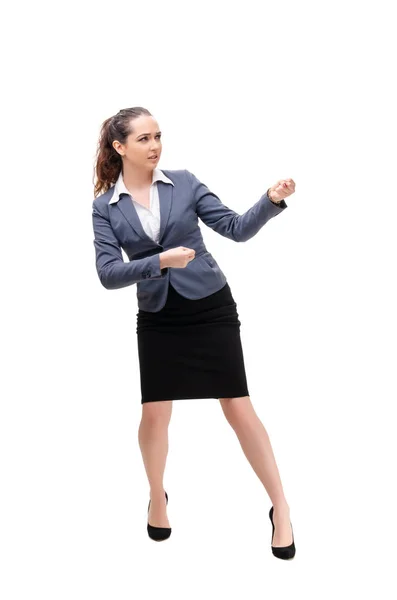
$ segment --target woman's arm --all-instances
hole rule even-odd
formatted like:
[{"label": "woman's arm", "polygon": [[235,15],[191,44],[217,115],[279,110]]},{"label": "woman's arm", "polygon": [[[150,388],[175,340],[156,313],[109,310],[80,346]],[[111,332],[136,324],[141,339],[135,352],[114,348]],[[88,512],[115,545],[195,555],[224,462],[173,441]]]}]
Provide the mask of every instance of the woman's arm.
[{"label": "woman's arm", "polygon": [[210,191],[207,186],[196,178],[195,175],[187,171],[192,186],[196,212],[199,217],[206,225],[210,227],[218,233],[237,242],[243,242],[248,240],[254,236],[265,224],[269,220],[283,211],[287,206],[284,200],[276,204],[269,197],[267,193],[263,194],[259,200],[250,208],[245,213],[241,215],[224,205],[216,194]]},{"label": "woman's arm", "polygon": [[160,268],[160,254],[156,254],[145,258],[133,260],[129,262],[124,262],[120,246],[109,221],[98,209],[94,200],[92,214],[94,234],[94,243],[96,255],[96,267],[99,278],[103,286],[107,289],[118,289],[131,285],[148,278],[155,279],[163,278],[167,274],[168,268]]}]

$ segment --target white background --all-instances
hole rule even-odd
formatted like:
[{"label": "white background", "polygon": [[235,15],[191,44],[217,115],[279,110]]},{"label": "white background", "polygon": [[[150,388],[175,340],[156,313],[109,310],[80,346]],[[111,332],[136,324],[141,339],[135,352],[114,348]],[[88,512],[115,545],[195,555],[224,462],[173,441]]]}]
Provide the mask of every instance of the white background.
[{"label": "white background", "polygon": [[[396,127],[395,24],[391,17],[392,2],[173,2],[21,3],[3,12],[2,172],[2,359],[1,429],[0,594],[3,599],[97,599],[308,598],[394,597],[397,588],[392,573],[396,534],[394,479],[396,376]],[[216,399],[174,401],[164,485],[169,495],[168,515],[173,532],[170,539],[158,545],[147,536],[146,523],[149,488],[137,438],[141,412],[136,332],[136,286],[110,291],[101,286],[95,268],[91,217],[94,157],[101,123],[122,108],[134,106],[148,107],[163,131],[163,152],[158,168],[190,170],[236,212],[245,213],[277,179],[292,177],[297,185],[285,211],[270,221],[248,242],[236,244],[200,223],[205,242],[226,275],[238,308],[251,401],[269,434],[290,508],[297,552],[294,561],[280,561],[271,554],[270,499],[249,464]]]}]

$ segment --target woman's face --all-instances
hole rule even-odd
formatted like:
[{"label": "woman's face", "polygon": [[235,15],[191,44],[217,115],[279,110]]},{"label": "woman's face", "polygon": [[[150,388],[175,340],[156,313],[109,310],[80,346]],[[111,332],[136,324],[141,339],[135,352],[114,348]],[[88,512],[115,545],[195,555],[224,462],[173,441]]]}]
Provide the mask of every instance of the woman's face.
[{"label": "woman's face", "polygon": [[[115,149],[122,155],[123,159],[128,161],[135,167],[140,167],[145,169],[152,170],[157,166],[162,151],[161,134],[157,121],[151,116],[142,115],[130,121],[134,133],[129,134],[125,144],[121,144],[117,141],[112,142]],[[157,159],[151,159],[151,155],[157,155]]]}]

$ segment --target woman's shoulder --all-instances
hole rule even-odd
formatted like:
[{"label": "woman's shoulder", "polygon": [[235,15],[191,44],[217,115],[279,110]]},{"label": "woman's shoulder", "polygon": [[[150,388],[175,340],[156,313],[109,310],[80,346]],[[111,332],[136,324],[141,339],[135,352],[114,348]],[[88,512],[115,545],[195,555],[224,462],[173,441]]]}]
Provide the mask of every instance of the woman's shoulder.
[{"label": "woman's shoulder", "polygon": [[108,205],[109,201],[113,195],[114,191],[114,186],[111,186],[107,191],[101,194],[95,198],[94,199],[92,203],[93,207],[100,208],[104,209]]},{"label": "woman's shoulder", "polygon": [[189,172],[185,169],[162,169],[164,168],[160,169],[164,174],[165,175],[174,182],[179,182],[183,180],[184,182],[187,178]]}]

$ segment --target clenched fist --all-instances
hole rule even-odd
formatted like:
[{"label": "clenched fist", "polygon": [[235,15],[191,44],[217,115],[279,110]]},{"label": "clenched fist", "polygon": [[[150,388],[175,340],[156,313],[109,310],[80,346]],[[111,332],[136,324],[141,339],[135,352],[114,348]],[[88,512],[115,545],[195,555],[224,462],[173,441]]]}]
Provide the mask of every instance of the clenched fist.
[{"label": "clenched fist", "polygon": [[173,248],[161,253],[160,256],[160,264],[161,268],[169,267],[180,268],[185,268],[189,262],[195,258],[195,250],[188,248],[180,246],[180,247]]},{"label": "clenched fist", "polygon": [[290,178],[286,179],[279,180],[276,184],[269,188],[268,193],[271,200],[276,203],[280,203],[281,201],[295,192],[295,182]]}]

